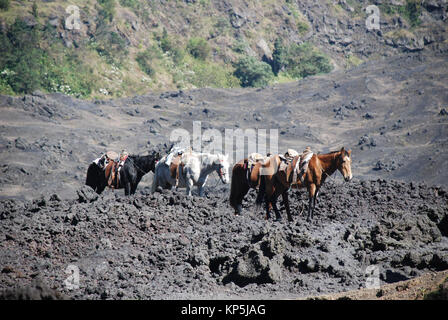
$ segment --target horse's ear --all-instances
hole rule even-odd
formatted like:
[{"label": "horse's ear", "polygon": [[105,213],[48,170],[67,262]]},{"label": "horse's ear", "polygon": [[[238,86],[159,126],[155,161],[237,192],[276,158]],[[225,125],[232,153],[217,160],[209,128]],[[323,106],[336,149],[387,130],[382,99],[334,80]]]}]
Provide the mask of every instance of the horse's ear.
[{"label": "horse's ear", "polygon": [[343,146],[340,151],[342,153],[344,153],[345,149]]},{"label": "horse's ear", "polygon": [[353,151],[349,150],[348,149],[347,153],[350,158],[351,156],[351,152]]}]

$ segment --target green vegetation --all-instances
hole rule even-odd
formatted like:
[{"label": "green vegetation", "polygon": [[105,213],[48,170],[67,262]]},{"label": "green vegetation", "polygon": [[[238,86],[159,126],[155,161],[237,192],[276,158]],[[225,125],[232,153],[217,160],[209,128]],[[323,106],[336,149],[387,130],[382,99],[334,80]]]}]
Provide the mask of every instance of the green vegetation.
[{"label": "green vegetation", "polygon": [[[263,62],[255,54],[261,36],[270,47],[275,36],[282,40],[283,36],[269,14],[256,27],[242,28],[239,34],[235,34],[232,20],[225,14],[221,15],[208,0],[192,2],[176,1],[159,2],[136,0],[115,0],[71,1],[81,9],[81,17],[95,16],[99,18],[88,22],[83,19],[81,31],[65,30],[63,18],[56,23],[53,16],[61,17],[65,15],[64,9],[50,1],[46,2],[32,0],[21,2],[20,6],[8,0],[0,0],[0,18],[4,23],[0,33],[0,94],[19,94],[30,93],[37,89],[46,92],[60,92],[82,98],[93,98],[116,97],[156,90],[185,89],[199,87],[261,87],[270,84],[290,81],[331,70],[329,60],[316,48],[309,44],[298,45],[278,40],[275,44],[273,61]],[[311,26],[293,1],[285,1],[290,9],[285,17],[290,30],[304,34]],[[262,10],[264,6],[272,9],[273,1],[260,4]],[[169,10],[160,15],[161,10]],[[168,19],[173,23],[165,24]],[[29,19],[32,14],[36,19]],[[188,21],[188,25],[181,24]]]},{"label": "green vegetation", "polygon": [[106,21],[112,22],[113,19],[115,15],[116,8],[116,4],[115,0],[97,0],[98,3],[101,7],[99,13],[102,19]]},{"label": "green vegetation", "polygon": [[210,54],[211,49],[208,43],[205,39],[198,37],[193,37],[188,41],[187,48],[188,52],[194,57],[198,59],[205,60],[207,59]]},{"label": "green vegetation", "polygon": [[240,59],[235,65],[235,70],[234,75],[240,80],[241,86],[246,87],[260,87],[265,86],[269,84],[273,77],[272,71],[270,65],[264,62],[258,60],[251,56],[247,56]]},{"label": "green vegetation", "polygon": [[99,31],[96,40],[92,40],[90,43],[90,47],[97,51],[99,55],[105,59],[107,63],[116,65],[121,66],[124,60],[127,56],[128,51],[125,40],[117,33],[113,31],[109,31],[108,29],[104,29]]},{"label": "green vegetation", "polygon": [[134,9],[138,9],[140,5],[140,2],[137,0],[119,0],[119,2],[121,6],[128,7]]},{"label": "green vegetation", "polygon": [[363,60],[362,60],[354,55],[348,55],[346,58],[346,64],[345,68],[348,69],[355,67],[363,63]]},{"label": "green vegetation", "polygon": [[405,18],[411,26],[411,27],[415,27],[421,24],[420,16],[422,11],[421,4],[421,0],[406,0],[406,3],[404,5],[380,4],[379,7],[381,12],[390,15],[397,14]]},{"label": "green vegetation", "polygon": [[185,54],[181,46],[176,43],[173,38],[169,36],[166,29],[164,28],[162,36],[159,40],[162,51],[169,54],[172,58],[175,63],[180,63],[184,57]]},{"label": "green vegetation", "polygon": [[10,0],[0,0],[0,9],[3,10],[8,10],[10,6]]},{"label": "green vegetation", "polygon": [[32,7],[32,13],[35,18],[38,18],[39,13],[38,8],[36,1],[34,1]]},{"label": "green vegetation", "polygon": [[308,22],[306,18],[303,15],[295,6],[291,1],[286,1],[288,7],[291,11],[292,15],[294,18],[299,34],[303,35],[304,34],[308,31],[310,27]]},{"label": "green vegetation", "polygon": [[244,54],[249,46],[246,41],[245,41],[242,39],[238,39],[233,43],[232,50],[235,52],[239,54]]},{"label": "green vegetation", "polygon": [[148,75],[152,77],[155,76],[156,72],[155,62],[156,62],[161,59],[161,53],[158,49],[157,47],[151,47],[146,50],[142,52],[137,55],[136,60],[138,64],[142,71],[143,71]]},{"label": "green vegetation", "polygon": [[309,43],[305,43],[300,45],[296,44],[292,44],[288,46],[284,45],[281,40],[276,40],[273,55],[273,71],[277,76],[280,71],[287,73],[291,78],[304,78],[313,75],[330,72],[333,68],[328,57],[327,57]]},{"label": "green vegetation", "polygon": [[[42,89],[49,92],[61,92],[81,97],[86,97],[90,95],[94,86],[95,80],[88,76],[90,71],[84,66],[80,65],[79,58],[75,52],[64,52],[61,59],[49,55],[47,51],[41,48],[40,44],[44,36],[45,29],[32,28],[26,25],[21,19],[17,19],[9,28],[6,32],[0,33],[0,48],[2,52],[0,59],[0,92],[8,94],[15,93],[29,93],[37,89]],[[58,51],[57,44],[53,47],[53,51]]]},{"label": "green vegetation", "polygon": [[240,80],[233,74],[233,69],[228,66],[224,66],[219,64],[213,64],[200,60],[195,59],[191,64],[186,64],[185,69],[184,67],[180,78],[176,79],[176,82],[181,89],[183,83],[190,83],[197,87],[240,87]]}]

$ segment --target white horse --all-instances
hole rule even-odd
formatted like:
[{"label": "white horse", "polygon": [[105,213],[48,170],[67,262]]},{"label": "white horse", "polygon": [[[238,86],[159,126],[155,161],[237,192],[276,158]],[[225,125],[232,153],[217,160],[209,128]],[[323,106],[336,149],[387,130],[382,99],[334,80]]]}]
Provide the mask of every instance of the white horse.
[{"label": "white horse", "polygon": [[[228,155],[190,152],[187,152],[182,155],[178,169],[179,171],[179,178],[177,182],[177,186],[181,188],[186,188],[186,195],[191,196],[192,187],[197,186],[198,188],[199,196],[203,196],[204,187],[207,181],[208,177],[212,172],[216,171],[222,182],[226,184],[230,182],[229,173],[229,166]],[[152,187],[152,192],[155,192],[156,188],[159,186],[165,189],[170,189],[176,185],[176,178],[171,177],[170,168],[162,158],[158,163],[155,168]]]}]

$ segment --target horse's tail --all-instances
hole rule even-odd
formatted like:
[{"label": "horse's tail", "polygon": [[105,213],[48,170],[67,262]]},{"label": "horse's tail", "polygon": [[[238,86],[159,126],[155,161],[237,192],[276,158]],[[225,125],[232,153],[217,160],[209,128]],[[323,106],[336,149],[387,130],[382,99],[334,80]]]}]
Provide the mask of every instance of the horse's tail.
[{"label": "horse's tail", "polygon": [[232,171],[232,177],[231,181],[230,192],[229,201],[231,206],[236,210],[237,210],[238,204],[238,198],[240,193],[239,190],[239,183],[241,183],[238,178],[236,172],[236,167],[234,167]]},{"label": "horse's tail", "polygon": [[92,187],[95,190],[98,186],[99,181],[98,180],[98,168],[96,164],[95,163],[91,163],[88,168],[87,172],[85,185]]}]

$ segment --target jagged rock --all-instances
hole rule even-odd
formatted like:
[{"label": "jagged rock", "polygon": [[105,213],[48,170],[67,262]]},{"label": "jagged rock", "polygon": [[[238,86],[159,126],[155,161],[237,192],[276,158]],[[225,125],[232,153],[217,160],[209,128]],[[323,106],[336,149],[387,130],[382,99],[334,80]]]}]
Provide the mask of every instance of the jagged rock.
[{"label": "jagged rock", "polygon": [[85,185],[78,189],[77,191],[78,197],[78,201],[81,202],[87,203],[92,202],[98,199],[98,194],[90,187]]}]

